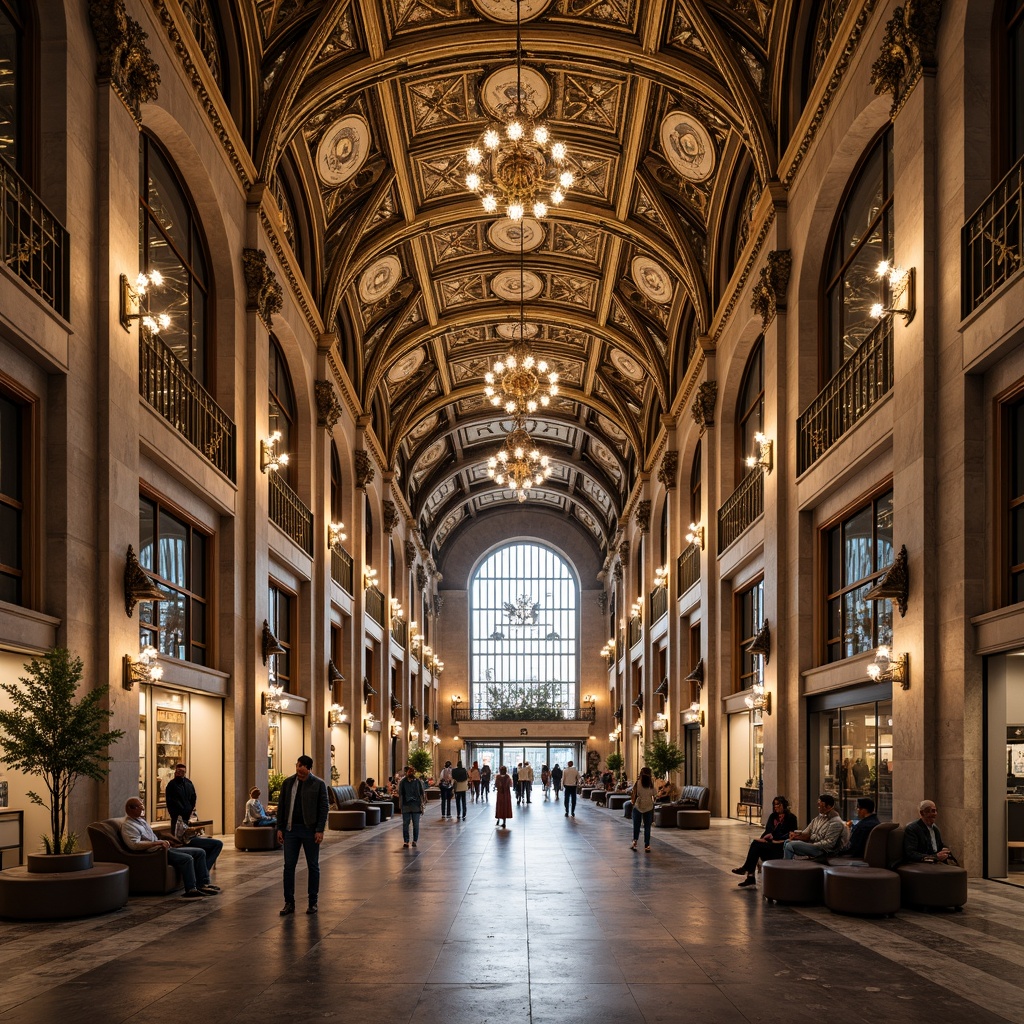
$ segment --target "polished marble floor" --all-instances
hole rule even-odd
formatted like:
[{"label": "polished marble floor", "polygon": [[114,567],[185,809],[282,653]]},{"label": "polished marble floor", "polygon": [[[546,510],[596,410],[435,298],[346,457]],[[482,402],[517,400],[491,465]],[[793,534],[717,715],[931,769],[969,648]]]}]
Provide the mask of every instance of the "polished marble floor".
[{"label": "polished marble floor", "polygon": [[973,881],[964,913],[902,912],[893,919],[869,920],[837,916],[824,909],[768,906],[755,889],[738,889],[731,873],[755,830],[736,822],[716,819],[707,833],[655,829],[651,854],[629,851],[630,824],[618,814],[581,802],[574,820],[538,796],[531,807],[517,812],[507,831],[494,828],[491,804],[470,804],[467,822],[440,821],[437,803],[425,815],[418,849],[402,849],[399,821],[357,833],[330,833],[324,843],[319,916],[281,918],[280,854],[235,852],[228,842],[215,875],[223,895],[201,901],[140,897],[115,914],[78,922],[0,925],[0,1021],[22,1024],[311,1021],[412,1022],[419,1024],[633,1024],[637,1022],[915,1022],[925,1019],[976,1024],[1020,1019],[1024,1000],[1024,890],[995,882]]}]

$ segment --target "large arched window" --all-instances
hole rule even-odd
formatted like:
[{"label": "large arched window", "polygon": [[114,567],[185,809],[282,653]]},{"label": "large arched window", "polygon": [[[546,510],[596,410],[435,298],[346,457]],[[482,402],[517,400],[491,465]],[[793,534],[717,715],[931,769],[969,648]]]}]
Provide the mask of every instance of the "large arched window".
[{"label": "large arched window", "polygon": [[893,259],[893,170],[891,129],[887,129],[865,157],[849,186],[833,227],[822,292],[823,325],[821,359],[821,386],[830,380],[855,353],[878,323],[869,312],[876,301],[888,305],[887,285],[879,280],[877,269],[880,262]]},{"label": "large arched window", "polygon": [[143,273],[158,269],[165,281],[152,295],[153,311],[170,314],[171,325],[161,331],[160,338],[196,379],[205,387],[209,371],[210,276],[205,241],[192,203],[169,157],[154,139],[143,133],[140,148],[140,267]]},{"label": "large arched window", "polygon": [[763,430],[764,414],[763,349],[763,338],[759,338],[755,344],[746,364],[736,407],[736,478],[740,480],[748,470],[745,461],[747,457],[754,453],[755,444],[754,435]]},{"label": "large arched window", "polygon": [[996,168],[996,178],[1001,178],[1024,154],[1024,0],[1004,0],[1001,15],[997,13],[997,59],[995,63],[993,96],[997,105],[996,135],[998,140],[998,164]]},{"label": "large arched window", "polygon": [[696,447],[690,475],[690,522],[697,524],[701,522],[702,510],[702,446],[699,440]]},{"label": "large arched window", "polygon": [[277,446],[278,452],[290,455],[290,459],[278,472],[283,474],[283,478],[289,485],[294,486],[294,428],[296,420],[296,400],[285,358],[275,338],[271,335],[269,347],[268,385],[269,407],[269,428],[271,432],[279,432],[281,436]]},{"label": "large arched window", "polygon": [[516,542],[497,550],[483,561],[472,580],[470,590],[471,671],[471,712],[477,717],[548,720],[568,716],[578,705],[578,582],[569,565],[553,550],[535,543]]},{"label": "large arched window", "polygon": [[31,74],[28,62],[30,55],[26,14],[19,0],[0,0],[0,156],[24,176],[28,177],[29,149],[27,135],[29,128],[26,112],[29,102],[28,92]]}]

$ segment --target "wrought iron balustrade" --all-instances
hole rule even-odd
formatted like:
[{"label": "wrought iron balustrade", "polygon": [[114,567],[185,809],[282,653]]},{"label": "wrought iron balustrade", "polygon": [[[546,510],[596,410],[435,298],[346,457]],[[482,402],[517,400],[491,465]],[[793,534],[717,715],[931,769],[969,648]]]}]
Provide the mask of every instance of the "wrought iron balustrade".
[{"label": "wrought iron balustrade", "polygon": [[68,232],[9,164],[0,158],[0,194],[4,200],[0,218],[0,253],[7,268],[36,292],[65,320],[70,319],[70,248]]},{"label": "wrought iron balustrade", "polygon": [[270,472],[268,476],[269,480],[269,518],[275,524],[312,558],[313,552],[313,514],[304,504],[296,493],[277,472]]},{"label": "wrought iron balustrade", "polygon": [[404,649],[407,642],[407,623],[402,619],[395,619],[391,625],[391,633],[392,637],[399,646]]},{"label": "wrought iron balustrade", "polygon": [[383,593],[376,587],[368,587],[365,593],[365,605],[367,614],[380,625],[384,626],[384,610],[385,602]]},{"label": "wrought iron balustrade", "polygon": [[797,473],[804,472],[849,430],[892,389],[894,380],[893,361],[893,317],[885,316],[823,389],[797,420]]},{"label": "wrought iron balustrade", "polygon": [[352,556],[343,548],[333,547],[331,553],[331,573],[333,581],[349,594],[353,594],[353,565]]},{"label": "wrought iron balustrade", "polygon": [[1024,157],[1005,176],[965,224],[962,230],[962,317],[967,317],[1006,281],[1020,270],[1022,265],[1022,239],[1024,229]]},{"label": "wrought iron balustrade", "polygon": [[139,394],[193,447],[232,482],[236,480],[236,436],[234,423],[171,350],[157,336],[139,326]]},{"label": "wrought iron balustrade", "polygon": [[653,623],[667,613],[668,607],[668,591],[667,586],[658,586],[649,594],[650,621]]},{"label": "wrought iron balustrade", "polygon": [[642,620],[640,616],[632,615],[628,622],[628,644],[630,649],[642,639],[643,631]]},{"label": "wrought iron balustrade", "polygon": [[700,578],[700,546],[696,543],[691,543],[680,555],[677,561],[677,575],[678,593],[683,594],[698,582]]},{"label": "wrought iron balustrade", "polygon": [[451,708],[451,724],[468,721],[543,721],[552,722],[569,721],[592,722],[596,721],[596,708],[592,705],[577,707],[562,706],[549,709],[531,709],[529,716],[500,712],[492,714],[490,707],[485,705],[467,707],[461,706]]},{"label": "wrought iron balustrade", "polygon": [[732,494],[720,508],[718,514],[718,549],[720,553],[740,536],[763,513],[764,503],[764,474],[759,468],[746,474]]}]

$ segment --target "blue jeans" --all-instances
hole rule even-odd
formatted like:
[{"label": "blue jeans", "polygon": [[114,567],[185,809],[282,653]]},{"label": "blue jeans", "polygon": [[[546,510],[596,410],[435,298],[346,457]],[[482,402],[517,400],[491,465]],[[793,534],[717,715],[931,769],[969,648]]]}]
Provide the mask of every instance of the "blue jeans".
[{"label": "blue jeans", "polygon": [[633,835],[633,842],[636,843],[639,837],[642,822],[644,833],[644,843],[645,847],[650,845],[651,830],[654,814],[653,810],[642,812],[634,807],[632,811]]},{"label": "blue jeans", "polygon": [[212,870],[216,861],[220,854],[223,848],[223,842],[212,837],[196,837],[189,841],[188,846],[198,848],[204,851],[206,859],[206,866],[208,870]]},{"label": "blue jeans", "polygon": [[441,805],[440,812],[441,817],[451,816],[451,811],[452,795],[453,791],[451,787],[447,788],[441,785],[440,790],[441,795],[440,800]]},{"label": "blue jeans", "polygon": [[168,862],[180,876],[186,891],[191,891],[210,882],[205,852],[201,848],[190,846],[185,846],[167,850]]},{"label": "blue jeans", "polygon": [[465,817],[467,812],[467,792],[463,790],[456,790],[455,795],[456,817],[460,816]]},{"label": "blue jeans", "polygon": [[408,843],[410,838],[410,821],[412,824],[412,839],[414,842],[418,841],[421,810],[417,809],[413,810],[407,810],[403,809],[402,813],[403,833],[403,841]]},{"label": "blue jeans", "polygon": [[571,812],[574,816],[577,802],[577,787],[573,786],[564,786],[564,793],[565,791],[564,802],[565,810],[567,814]]},{"label": "blue jeans", "polygon": [[805,856],[820,860],[825,858],[826,854],[825,850],[808,842],[800,840],[787,840],[784,846],[784,859],[793,859],[795,855]]},{"label": "blue jeans", "polygon": [[310,826],[293,824],[291,829],[283,832],[284,844],[284,897],[286,903],[295,903],[295,873],[300,851],[304,852],[307,869],[307,891],[310,904],[317,903],[320,877],[319,860],[320,847],[315,840],[315,829]]}]

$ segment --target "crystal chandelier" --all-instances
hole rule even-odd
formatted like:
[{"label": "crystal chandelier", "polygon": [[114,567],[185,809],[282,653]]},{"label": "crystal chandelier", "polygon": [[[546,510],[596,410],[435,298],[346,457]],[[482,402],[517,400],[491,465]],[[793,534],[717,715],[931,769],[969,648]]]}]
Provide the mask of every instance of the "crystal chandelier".
[{"label": "crystal chandelier", "polygon": [[522,81],[522,52],[520,0],[516,2],[516,90],[514,111],[505,123],[489,127],[479,142],[466,150],[467,172],[465,182],[468,189],[480,196],[485,211],[490,214],[501,212],[513,221],[520,221],[529,208],[537,219],[547,216],[548,204],[559,205],[574,182],[573,174],[565,165],[567,154],[564,144],[552,140],[546,125],[537,121],[523,104]]},{"label": "crystal chandelier", "polygon": [[551,470],[549,457],[540,453],[522,424],[522,420],[517,420],[512,431],[507,435],[504,444],[497,454],[488,458],[488,475],[499,486],[511,489],[520,503],[525,502],[531,487],[539,486],[550,476]]}]

